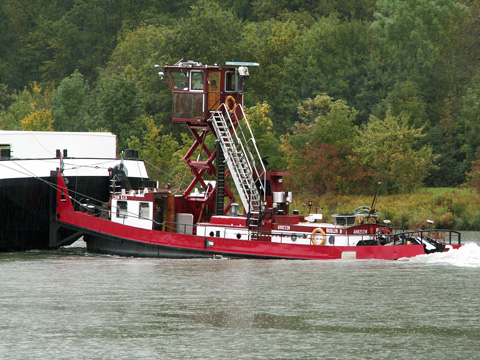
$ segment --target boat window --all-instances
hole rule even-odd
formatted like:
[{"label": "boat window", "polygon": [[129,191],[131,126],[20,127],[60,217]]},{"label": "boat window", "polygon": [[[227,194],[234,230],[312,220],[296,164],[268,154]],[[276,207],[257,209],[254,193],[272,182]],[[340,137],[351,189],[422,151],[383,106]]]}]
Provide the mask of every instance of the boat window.
[{"label": "boat window", "polygon": [[127,203],[126,201],[118,201],[117,204],[117,217],[126,217],[128,216]]},{"label": "boat window", "polygon": [[219,91],[219,84],[220,86],[219,79],[219,74],[217,73],[212,73],[208,76],[210,76],[210,81],[209,79],[210,87],[210,91]]},{"label": "boat window", "polygon": [[0,159],[10,159],[11,153],[11,146],[8,144],[0,144]]},{"label": "boat window", "polygon": [[243,90],[243,81],[237,81],[236,71],[229,71],[225,73],[225,91],[230,92],[242,92]]},{"label": "boat window", "polygon": [[188,90],[188,79],[187,77],[183,72],[179,71],[172,71],[171,73],[173,80],[174,89],[177,90]]},{"label": "boat window", "polygon": [[[265,183],[265,185],[264,182],[262,179],[257,179],[255,182],[256,185],[258,190],[261,195],[271,196],[272,194],[271,189],[270,180],[266,180]],[[265,193],[262,185],[263,185],[263,183],[265,187]]]},{"label": "boat window", "polygon": [[139,205],[139,218],[148,219],[150,214],[150,204],[145,202],[141,202]]},{"label": "boat window", "polygon": [[229,71],[225,73],[225,91],[230,92],[234,92],[235,90],[235,72],[233,71]]},{"label": "boat window", "polygon": [[203,79],[203,71],[192,71],[191,74],[191,89],[195,91],[203,90],[204,86]]}]

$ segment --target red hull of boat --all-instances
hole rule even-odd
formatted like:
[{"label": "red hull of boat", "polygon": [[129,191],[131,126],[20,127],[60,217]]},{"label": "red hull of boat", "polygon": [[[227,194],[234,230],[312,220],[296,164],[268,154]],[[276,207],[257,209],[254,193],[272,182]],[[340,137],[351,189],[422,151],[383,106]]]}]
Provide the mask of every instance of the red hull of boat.
[{"label": "red hull of boat", "polygon": [[[235,258],[264,258],[287,259],[311,259],[326,260],[347,258],[364,259],[396,259],[420,255],[425,253],[422,245],[357,246],[325,246],[286,244],[264,241],[240,240],[210,237],[204,237],[137,228],[116,223],[73,210],[67,197],[67,201],[59,202],[57,209],[57,222],[62,225],[86,234],[87,245],[92,251],[131,256],[176,257],[213,257],[217,255]],[[89,244],[87,239],[91,239],[94,244]],[[458,244],[451,247],[458,248]]]}]

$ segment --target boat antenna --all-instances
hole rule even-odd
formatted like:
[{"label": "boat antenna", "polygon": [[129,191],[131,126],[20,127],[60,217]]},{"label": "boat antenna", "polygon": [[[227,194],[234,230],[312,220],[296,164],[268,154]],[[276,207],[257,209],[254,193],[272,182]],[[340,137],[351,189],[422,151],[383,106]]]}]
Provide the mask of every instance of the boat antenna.
[{"label": "boat antenna", "polygon": [[379,191],[380,190],[381,182],[377,182],[377,188],[376,193],[373,200],[369,213],[369,218],[371,214],[375,212],[375,208]]},{"label": "boat antenna", "polygon": [[377,182],[377,189],[371,206],[369,210],[369,213],[367,217],[363,219],[361,223],[368,223],[371,216],[376,211],[375,208],[379,191],[380,190],[381,182]]}]

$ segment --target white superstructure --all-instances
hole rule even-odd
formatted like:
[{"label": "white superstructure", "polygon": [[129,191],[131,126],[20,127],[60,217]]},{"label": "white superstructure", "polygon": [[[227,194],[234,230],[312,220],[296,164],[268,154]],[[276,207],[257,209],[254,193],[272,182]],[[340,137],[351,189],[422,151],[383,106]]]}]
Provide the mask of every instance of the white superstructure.
[{"label": "white superstructure", "polygon": [[[63,167],[65,176],[108,176],[108,169],[117,166],[121,160],[116,157],[116,135],[109,132],[53,132],[31,131],[6,131],[0,130],[0,147],[2,154],[0,161],[0,179],[11,179],[37,177],[42,178],[50,176],[50,171]],[[144,163],[135,159],[126,159],[123,163],[129,177],[148,178]],[[62,165],[59,156],[63,157]]]},{"label": "white superstructure", "polygon": [[67,150],[68,157],[97,158],[110,158],[112,159],[116,157],[116,135],[109,132],[53,132],[31,131],[12,131],[0,130],[0,148],[10,149],[10,156],[12,159],[45,158],[52,158],[56,157],[56,150]]}]

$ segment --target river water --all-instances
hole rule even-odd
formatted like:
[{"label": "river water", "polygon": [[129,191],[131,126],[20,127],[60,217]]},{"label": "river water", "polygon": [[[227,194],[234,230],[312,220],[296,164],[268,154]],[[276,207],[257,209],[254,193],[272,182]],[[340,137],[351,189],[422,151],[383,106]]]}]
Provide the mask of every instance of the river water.
[{"label": "river water", "polygon": [[82,243],[53,252],[0,253],[0,359],[480,359],[480,233],[463,233],[464,248],[450,252],[394,261],[372,260],[314,261],[262,260],[180,260],[123,258],[88,254]]}]

